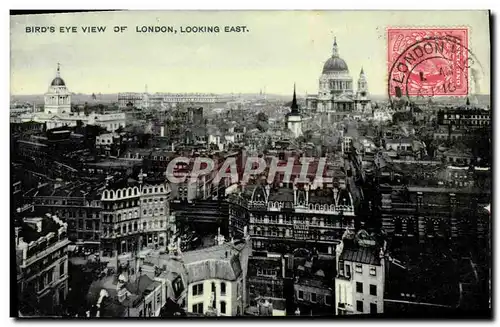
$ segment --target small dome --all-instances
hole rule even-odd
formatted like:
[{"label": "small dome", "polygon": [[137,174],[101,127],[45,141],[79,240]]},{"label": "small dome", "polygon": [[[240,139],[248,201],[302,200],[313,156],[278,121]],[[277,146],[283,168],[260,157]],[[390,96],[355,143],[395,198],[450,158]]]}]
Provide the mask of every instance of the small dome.
[{"label": "small dome", "polygon": [[59,77],[55,77],[51,83],[51,86],[65,86],[65,83],[63,79]]},{"label": "small dome", "polygon": [[330,72],[349,72],[348,67],[345,61],[339,57],[337,56],[333,56],[327,60],[324,65],[323,70],[323,74]]}]

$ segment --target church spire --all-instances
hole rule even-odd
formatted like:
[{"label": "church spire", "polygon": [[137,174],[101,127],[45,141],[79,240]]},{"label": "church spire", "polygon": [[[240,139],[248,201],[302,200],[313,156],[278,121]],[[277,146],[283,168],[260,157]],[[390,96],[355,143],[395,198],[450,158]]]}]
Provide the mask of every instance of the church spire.
[{"label": "church spire", "polygon": [[60,63],[57,63],[57,67],[56,74],[57,77],[60,77]]},{"label": "church spire", "polygon": [[332,56],[334,57],[338,57],[338,47],[336,39],[336,35],[334,38],[334,41],[332,51]]},{"label": "church spire", "polygon": [[294,82],[294,87],[293,98],[291,106],[291,109],[292,113],[298,113],[298,107],[296,97],[296,87]]},{"label": "church spire", "polygon": [[364,75],[364,71],[363,66],[361,68],[360,75]]}]

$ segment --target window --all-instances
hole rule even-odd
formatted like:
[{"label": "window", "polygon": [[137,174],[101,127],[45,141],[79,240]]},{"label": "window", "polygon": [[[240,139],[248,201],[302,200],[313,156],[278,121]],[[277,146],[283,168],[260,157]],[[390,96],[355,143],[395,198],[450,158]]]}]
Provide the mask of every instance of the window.
[{"label": "window", "polygon": [[371,276],[376,276],[376,267],[370,267],[370,271],[369,272]]},{"label": "window", "polygon": [[351,276],[351,267],[348,263],[345,267],[346,269],[346,275],[344,275],[348,278],[352,277]]},{"label": "window", "polygon": [[377,314],[377,305],[374,303],[370,303],[370,314]]},{"label": "window", "polygon": [[220,304],[220,310],[221,314],[226,314],[226,303],[225,301],[221,301]]},{"label": "window", "polygon": [[192,312],[195,313],[203,314],[203,303],[199,303],[192,306]]},{"label": "window", "polygon": [[362,313],[363,311],[363,301],[358,300],[357,302],[356,300],[356,309],[357,311]]},{"label": "window", "polygon": [[370,295],[376,296],[377,294],[377,289],[376,285],[370,285]]},{"label": "window", "polygon": [[298,293],[298,299],[302,300],[304,298],[304,294],[303,291],[299,290]]},{"label": "window", "polygon": [[355,271],[358,273],[362,273],[362,264],[356,264],[355,267]]},{"label": "window", "polygon": [[58,275],[63,276],[65,273],[65,262],[62,262],[60,265],[60,274]]},{"label": "window", "polygon": [[193,285],[192,288],[193,296],[196,296],[203,295],[203,284],[195,284],[197,285]]},{"label": "window", "polygon": [[359,293],[363,293],[363,284],[360,282],[356,282],[356,292]]},{"label": "window", "polygon": [[226,293],[226,284],[225,282],[221,282],[221,294],[223,297]]},{"label": "window", "polygon": [[316,303],[317,301],[317,297],[316,293],[311,293],[311,302]]},{"label": "window", "polygon": [[332,305],[332,296],[330,295],[326,295],[325,298],[325,304],[328,305]]}]

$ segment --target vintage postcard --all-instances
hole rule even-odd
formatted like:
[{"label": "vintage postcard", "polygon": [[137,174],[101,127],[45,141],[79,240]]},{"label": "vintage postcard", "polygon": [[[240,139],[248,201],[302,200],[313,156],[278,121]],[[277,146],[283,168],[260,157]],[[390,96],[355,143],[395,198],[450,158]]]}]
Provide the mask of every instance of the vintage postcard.
[{"label": "vintage postcard", "polygon": [[492,156],[490,11],[291,11],[118,11],[55,13],[11,13],[10,170],[11,286],[11,317],[114,318],[270,317],[386,318],[491,318],[492,253],[491,230]]}]

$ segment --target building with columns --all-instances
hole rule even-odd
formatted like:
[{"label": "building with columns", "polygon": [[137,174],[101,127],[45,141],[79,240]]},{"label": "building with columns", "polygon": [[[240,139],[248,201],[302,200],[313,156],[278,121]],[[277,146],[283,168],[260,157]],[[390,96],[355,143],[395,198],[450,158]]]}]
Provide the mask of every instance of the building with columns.
[{"label": "building with columns", "polygon": [[350,73],[347,63],[339,55],[339,48],[335,38],[332,50],[332,55],[325,63],[319,79],[319,83],[318,94],[306,96],[306,107],[309,112],[328,113],[343,116],[348,116],[352,113],[360,113],[371,112],[371,105],[369,96],[367,78],[363,68],[361,69],[357,84],[357,90],[354,91],[353,79]]},{"label": "building with columns", "polygon": [[56,73],[56,77],[52,81],[46,94],[45,92],[44,99],[45,104],[44,107],[44,112],[48,114],[63,114],[71,112],[71,94],[66,86],[65,82],[60,76],[60,65],[58,64]]},{"label": "building with columns", "polygon": [[71,93],[61,75],[59,63],[58,65],[55,78],[51,82],[48,90],[44,97],[44,110],[40,112],[27,112],[18,116],[17,122],[21,123],[28,122],[36,122],[46,124],[46,130],[65,126],[72,127],[77,126],[79,121],[84,125],[98,125],[112,132],[121,127],[125,127],[126,123],[126,118],[125,113],[112,113],[98,114],[94,112],[87,115],[82,112],[71,112]]}]

